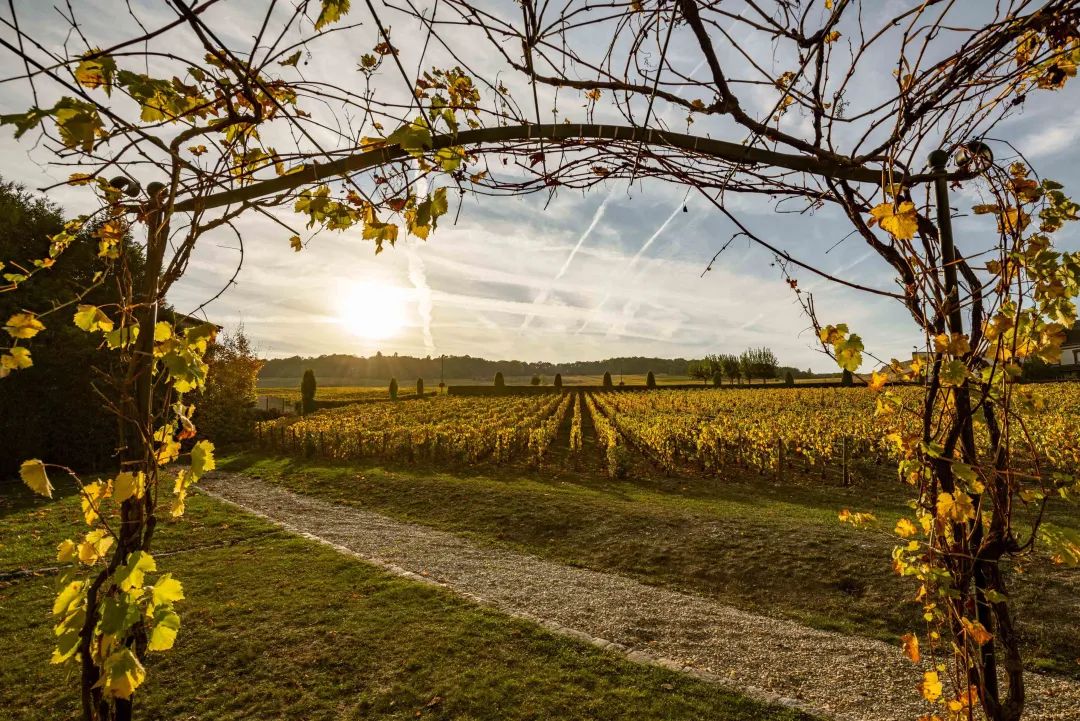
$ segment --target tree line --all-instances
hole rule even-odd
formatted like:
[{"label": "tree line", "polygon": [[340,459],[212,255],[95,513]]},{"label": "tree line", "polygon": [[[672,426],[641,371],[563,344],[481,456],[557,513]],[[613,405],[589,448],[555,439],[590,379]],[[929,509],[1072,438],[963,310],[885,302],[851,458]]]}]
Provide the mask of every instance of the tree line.
[{"label": "tree line", "polygon": [[469,356],[437,356],[417,357],[405,355],[377,353],[369,357],[341,354],[336,354],[307,358],[296,356],[266,361],[260,373],[260,380],[281,379],[291,381],[301,378],[306,370],[311,369],[318,378],[333,379],[338,383],[352,379],[420,378],[470,379],[488,381],[497,373],[507,376],[553,376],[557,373],[564,375],[598,375],[610,370],[627,374],[643,374],[653,371],[660,374],[681,375],[687,373],[689,361],[684,358],[618,357],[601,360],[559,363],[510,360],[492,360]]}]

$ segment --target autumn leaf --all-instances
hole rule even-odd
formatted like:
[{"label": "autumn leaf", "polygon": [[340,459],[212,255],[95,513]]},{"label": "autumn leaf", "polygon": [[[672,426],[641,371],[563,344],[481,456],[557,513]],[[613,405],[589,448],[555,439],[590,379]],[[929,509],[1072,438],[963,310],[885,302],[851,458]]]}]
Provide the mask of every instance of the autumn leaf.
[{"label": "autumn leaf", "polygon": [[53,487],[47,476],[43,462],[37,459],[30,459],[22,463],[20,467],[20,476],[24,483],[34,492],[47,497],[52,498]]},{"label": "autumn leaf", "polygon": [[975,518],[975,510],[968,495],[962,492],[954,494],[944,492],[938,495],[937,506],[937,513],[938,517],[959,523]]},{"label": "autumn leaf", "polygon": [[875,392],[881,391],[885,386],[888,380],[888,374],[883,372],[881,373],[875,371],[871,373],[871,378],[868,384],[868,388]]},{"label": "autumn leaf", "polygon": [[964,634],[977,645],[981,646],[993,639],[993,635],[978,621],[972,621],[966,618],[960,618]]},{"label": "autumn leaf", "polygon": [[160,576],[152,588],[152,597],[154,605],[160,605],[177,601],[184,598],[182,586],[178,580],[173,579],[169,573],[165,573]]},{"label": "autumn leaf", "polygon": [[141,498],[144,492],[145,480],[145,474],[141,471],[137,473],[125,472],[119,473],[113,483],[113,500],[117,503],[122,503],[130,498]]},{"label": "autumn leaf", "polygon": [[303,244],[301,239],[298,235],[294,235],[289,238],[290,246],[294,251],[299,252],[303,249]]},{"label": "autumn leaf", "polygon": [[16,313],[9,317],[3,329],[13,338],[25,339],[31,338],[46,328],[37,318],[33,313]]},{"label": "autumn leaf", "polygon": [[919,689],[925,699],[932,703],[936,701],[941,697],[942,691],[942,684],[936,671],[925,671],[923,680],[919,685]]},{"label": "autumn leaf", "polygon": [[113,81],[117,68],[115,60],[107,54],[100,54],[100,49],[94,49],[86,54],[77,66],[74,73],[77,82],[84,87],[89,89],[104,88],[107,95],[111,95]]},{"label": "autumn leaf", "polygon": [[917,213],[914,203],[910,201],[903,201],[897,206],[888,202],[877,205],[870,212],[873,219],[871,226],[874,221],[883,229],[899,240],[909,240],[913,238],[917,228]]},{"label": "autumn leaf", "polygon": [[918,663],[921,657],[920,653],[918,637],[913,634],[909,633],[901,636],[901,641],[904,655],[914,663]]},{"label": "autumn leaf", "polygon": [[99,684],[107,695],[119,698],[128,699],[145,679],[145,669],[131,650],[122,645],[118,650],[106,657],[102,663],[102,678]]},{"label": "autumn leaf", "polygon": [[91,305],[83,305],[79,304],[74,315],[74,322],[77,327],[87,332],[101,331],[106,332],[112,331],[114,327],[113,321],[102,311],[98,307]]},{"label": "autumn leaf", "polygon": [[917,531],[916,527],[908,518],[901,518],[897,523],[894,532],[901,537],[905,538],[909,538],[915,535]]},{"label": "autumn leaf", "polygon": [[24,369],[33,366],[29,349],[22,347],[11,347],[5,355],[0,356],[0,379],[4,378],[14,370]]}]

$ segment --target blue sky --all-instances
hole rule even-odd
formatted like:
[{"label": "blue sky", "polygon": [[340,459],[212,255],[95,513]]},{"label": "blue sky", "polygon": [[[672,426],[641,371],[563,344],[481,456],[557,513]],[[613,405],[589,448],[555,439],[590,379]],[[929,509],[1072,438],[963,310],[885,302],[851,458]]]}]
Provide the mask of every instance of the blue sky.
[{"label": "blue sky", "polygon": [[[767,251],[737,240],[703,278],[702,270],[735,230],[717,211],[679,187],[651,181],[610,183],[585,194],[570,191],[519,198],[482,198],[472,195],[451,201],[451,213],[426,242],[408,238],[377,257],[358,231],[318,234],[300,254],[289,249],[288,233],[265,217],[249,216],[236,226],[244,238],[245,259],[236,284],[205,309],[209,319],[229,327],[240,325],[267,356],[349,353],[455,354],[531,360],[574,360],[626,355],[695,357],[767,344],[785,364],[825,371],[834,365],[818,349],[808,323]],[[832,209],[804,214],[778,214],[766,200],[729,197],[728,206],[756,233],[824,269],[877,287],[891,288],[892,273],[860,240],[843,240],[851,226]],[[1042,175],[1080,186],[1080,116],[1065,109],[1077,107],[1079,84],[1030,98],[1022,112],[996,129],[996,136],[1011,141],[1033,160]],[[801,288],[813,291],[818,314],[824,322],[846,322],[879,358],[906,357],[920,338],[900,304],[832,285],[798,273]],[[239,256],[233,234],[220,231],[202,239],[185,278],[171,291],[169,300],[182,312],[197,307],[228,282]],[[16,143],[7,127],[0,135],[2,175],[34,188],[65,178],[71,170],[46,166],[50,156],[27,137]],[[307,73],[324,73],[344,84],[355,83],[357,51],[374,45],[371,28],[363,27],[337,35],[312,58]],[[132,31],[123,1],[78,3],[91,44],[102,44]],[[252,35],[253,0],[225,1],[209,15],[213,26],[240,45]],[[45,5],[18,2],[20,23],[56,48],[65,40],[64,29]],[[30,103],[25,87],[8,82],[0,96],[0,113],[23,111]],[[87,208],[85,191],[61,188],[53,196],[73,213]],[[961,218],[957,224],[958,245],[987,231],[989,226]],[[583,118],[582,102],[565,95],[559,100],[562,117]],[[689,72],[701,63],[691,46],[676,46],[675,56]],[[158,4],[133,4],[147,23],[165,17]],[[21,71],[13,55],[0,55],[0,71],[5,78]],[[972,190],[953,195],[958,209],[979,201]],[[394,331],[363,321],[375,314],[390,318]],[[1067,249],[1080,249],[1077,233],[1071,229],[1060,244]],[[868,100],[874,95],[872,82],[854,89]],[[407,20],[396,18],[395,33],[407,32]],[[281,217],[298,226],[296,216],[284,208]],[[473,62],[484,64],[484,49],[477,48]],[[890,66],[886,57],[877,72]]]}]

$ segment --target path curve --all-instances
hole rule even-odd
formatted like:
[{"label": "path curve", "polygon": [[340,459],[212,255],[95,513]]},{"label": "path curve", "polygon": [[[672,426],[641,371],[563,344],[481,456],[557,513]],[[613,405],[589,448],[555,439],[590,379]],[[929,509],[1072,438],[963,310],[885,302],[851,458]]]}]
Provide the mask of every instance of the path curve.
[{"label": "path curve", "polygon": [[[893,646],[878,641],[814,629],[786,620],[749,613],[704,597],[648,585],[620,575],[577,568],[504,549],[482,546],[450,533],[293,493],[273,484],[241,474],[213,472],[199,484],[210,495],[261,516],[285,528],[406,577],[440,585],[466,597],[644,663],[656,664],[721,684],[747,696],[844,721],[910,721],[928,710],[914,689],[922,673]],[[1026,721],[1077,721],[1080,704],[1080,683],[1028,672]]]}]

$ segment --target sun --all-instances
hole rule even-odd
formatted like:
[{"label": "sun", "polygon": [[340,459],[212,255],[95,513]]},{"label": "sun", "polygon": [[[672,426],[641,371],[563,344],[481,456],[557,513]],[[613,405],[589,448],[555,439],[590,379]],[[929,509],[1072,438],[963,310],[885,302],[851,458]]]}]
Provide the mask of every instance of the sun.
[{"label": "sun", "polygon": [[338,314],[340,324],[351,333],[364,338],[374,340],[388,339],[397,335],[405,328],[407,321],[408,294],[404,289],[378,282],[365,281],[352,283],[343,287],[339,296],[340,300]]}]

